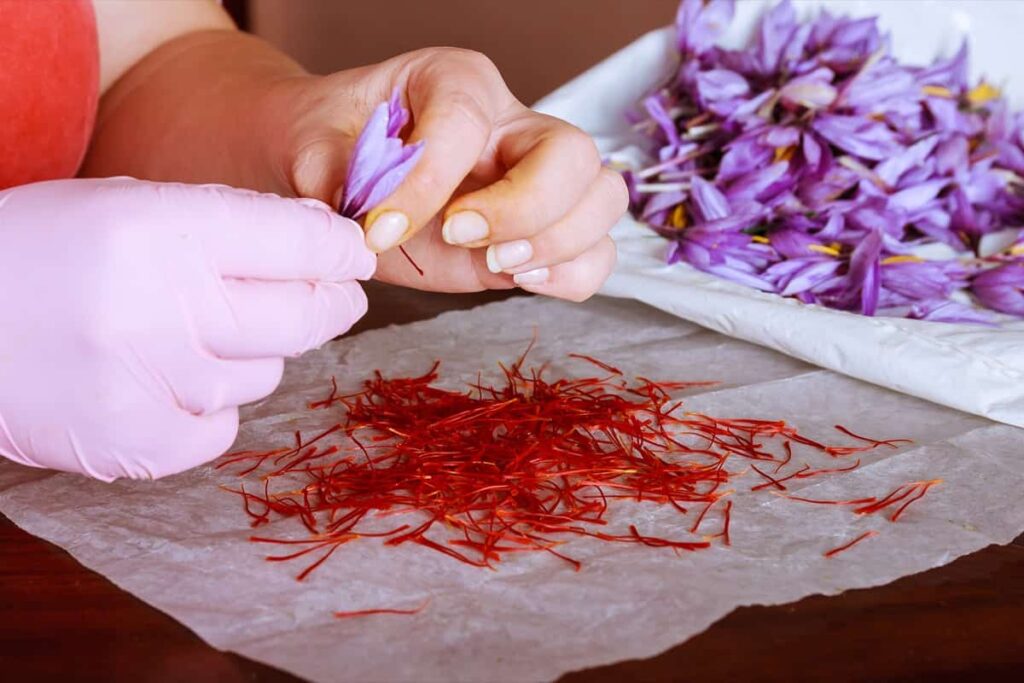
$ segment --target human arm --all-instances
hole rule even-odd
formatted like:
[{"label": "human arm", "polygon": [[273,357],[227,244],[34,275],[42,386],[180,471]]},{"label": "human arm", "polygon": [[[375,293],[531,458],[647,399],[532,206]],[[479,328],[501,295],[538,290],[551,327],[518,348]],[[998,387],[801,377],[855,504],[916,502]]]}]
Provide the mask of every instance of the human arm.
[{"label": "human arm", "polygon": [[[530,111],[511,95],[493,64],[479,53],[447,48],[433,48],[405,54],[376,65],[351,69],[322,77],[306,75],[295,63],[261,40],[197,20],[192,29],[166,41],[139,59],[103,96],[96,137],[84,170],[89,175],[128,174],[143,178],[222,182],[292,196],[314,197],[336,205],[355,139],[373,107],[397,87],[413,112],[409,138],[427,142],[422,160],[396,193],[367,217],[369,245],[382,253],[377,278],[439,292],[515,287],[576,300],[587,298],[605,280],[615,261],[615,248],[606,233],[626,208],[626,190],[617,175],[603,168],[590,138],[566,123]],[[427,273],[421,279],[392,247],[402,242]],[[96,0],[99,6],[116,0]]]}]

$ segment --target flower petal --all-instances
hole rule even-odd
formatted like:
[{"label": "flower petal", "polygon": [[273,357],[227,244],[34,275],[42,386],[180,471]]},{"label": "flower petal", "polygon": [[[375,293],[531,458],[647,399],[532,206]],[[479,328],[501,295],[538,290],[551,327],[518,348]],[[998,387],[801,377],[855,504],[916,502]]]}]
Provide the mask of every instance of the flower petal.
[{"label": "flower petal", "polygon": [[1016,316],[1024,316],[1024,259],[985,271],[975,277],[971,285],[971,291],[982,304],[991,309]]},{"label": "flower petal", "polygon": [[700,218],[704,223],[728,217],[731,213],[728,200],[714,185],[699,176],[694,176],[691,187],[691,196]]}]

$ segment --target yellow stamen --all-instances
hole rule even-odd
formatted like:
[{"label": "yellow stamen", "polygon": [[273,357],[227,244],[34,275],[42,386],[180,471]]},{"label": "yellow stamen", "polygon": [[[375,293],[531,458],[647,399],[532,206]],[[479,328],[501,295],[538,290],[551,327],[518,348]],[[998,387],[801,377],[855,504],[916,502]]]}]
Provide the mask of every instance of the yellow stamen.
[{"label": "yellow stamen", "polygon": [[770,242],[769,238],[761,235],[754,235],[750,237],[752,241],[757,243],[764,244],[769,244]]},{"label": "yellow stamen", "polygon": [[806,248],[811,251],[831,256],[838,257],[840,254],[839,249],[834,246],[829,246],[818,244],[810,244]]},{"label": "yellow stamen", "polygon": [[688,223],[684,206],[680,204],[673,210],[670,216],[670,223],[674,228],[682,229],[686,227]]},{"label": "yellow stamen", "polygon": [[1024,244],[1021,244],[1012,246],[1009,250],[1009,254],[1012,256],[1024,256]]},{"label": "yellow stamen", "polygon": [[926,85],[922,89],[925,95],[947,98],[953,98],[953,92],[944,86]]},{"label": "yellow stamen", "polygon": [[967,98],[970,104],[975,107],[979,106],[996,99],[1001,96],[1001,91],[997,88],[983,81],[967,93]]},{"label": "yellow stamen", "polygon": [[794,155],[796,150],[796,145],[791,146],[781,147],[776,148],[774,154],[774,159],[773,163],[777,163],[783,161],[790,161]]},{"label": "yellow stamen", "polygon": [[922,258],[911,255],[894,255],[881,260],[881,265],[887,265],[901,263],[919,263],[925,261]]}]

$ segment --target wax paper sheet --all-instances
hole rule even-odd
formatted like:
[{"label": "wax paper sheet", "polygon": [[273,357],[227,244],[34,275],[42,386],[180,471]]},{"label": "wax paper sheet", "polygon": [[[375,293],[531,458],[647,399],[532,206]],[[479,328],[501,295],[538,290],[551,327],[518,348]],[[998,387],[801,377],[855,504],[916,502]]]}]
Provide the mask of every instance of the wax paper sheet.
[{"label": "wax paper sheet", "polygon": [[[1007,322],[996,328],[865,316],[808,305],[759,292],[701,272],[685,264],[665,265],[667,242],[627,216],[613,230],[619,249],[619,264],[602,291],[608,295],[636,299],[723,333],[767,346],[829,369],[1002,422],[1024,427],[1024,321]],[[1024,44],[1018,33],[1024,22],[1024,3],[1016,0],[798,0],[794,3],[801,16],[814,15],[820,8],[853,16],[877,15],[883,28],[891,33],[894,53],[901,59],[922,64],[954,51],[966,36],[970,44],[972,77],[984,76],[1005,89],[1015,107],[1024,107]],[[650,33],[537,103],[537,109],[573,122],[594,136],[606,157],[634,167],[645,159],[623,113],[666,77],[677,63],[672,28]],[[721,42],[734,48],[745,44],[757,17],[772,0],[747,0],[737,3],[736,18]]]},{"label": "wax paper sheet", "polygon": [[[1008,543],[1024,528],[1022,431],[883,389],[702,328],[634,302],[600,299],[580,306],[540,299],[516,299],[405,326],[372,331],[336,342],[288,363],[280,391],[249,409],[236,448],[268,448],[288,443],[292,429],[322,430],[336,418],[327,411],[307,412],[306,402],[326,396],[330,376],[337,376],[341,391],[353,389],[376,367],[397,375],[419,374],[441,358],[443,383],[453,389],[483,373],[483,380],[498,380],[497,360],[514,361],[535,334],[534,362],[551,361],[551,376],[594,375],[594,368],[565,358],[571,352],[591,354],[634,374],[660,379],[721,380],[721,385],[689,390],[688,407],[722,417],[786,418],[812,438],[851,443],[832,429],[837,422],[865,435],[914,438],[915,444],[868,453],[856,471],[792,485],[791,491],[805,497],[835,499],[884,494],[906,481],[944,479],[895,524],[877,516],[856,517],[847,509],[805,504],[748,489],[761,479],[745,477],[734,483],[731,545],[678,556],[670,550],[576,539],[562,548],[584,563],[580,573],[549,554],[509,555],[494,571],[471,567],[419,546],[385,547],[371,538],[347,544],[303,583],[293,580],[302,565],[264,562],[268,547],[246,541],[251,532],[238,498],[217,488],[238,483],[231,473],[206,467],[155,482],[121,481],[109,484],[0,463],[0,510],[25,530],[60,545],[89,567],[188,626],[209,643],[318,681],[544,681],[570,670],[656,654],[692,636],[740,605],[787,603],[807,595],[882,584],[944,563],[992,543]],[[672,508],[613,502],[610,519],[639,525],[647,534],[677,537],[685,522]],[[381,615],[336,621],[333,610],[418,607],[428,597],[431,603],[416,615]],[[821,554],[870,528],[881,534],[830,560]],[[295,519],[263,526],[262,534],[304,537]]]}]

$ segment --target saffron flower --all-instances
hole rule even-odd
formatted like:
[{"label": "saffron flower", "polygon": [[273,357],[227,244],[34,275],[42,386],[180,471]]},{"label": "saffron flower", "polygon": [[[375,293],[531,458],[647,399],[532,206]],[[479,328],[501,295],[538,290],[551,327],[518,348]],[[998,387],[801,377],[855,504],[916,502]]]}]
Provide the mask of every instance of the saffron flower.
[{"label": "saffron flower", "polygon": [[422,155],[423,141],[410,145],[405,145],[399,134],[409,121],[409,111],[402,106],[399,90],[395,88],[389,101],[381,103],[376,107],[357,140],[350,162],[339,211],[343,215],[352,219],[360,218],[393,193],[414,167]]},{"label": "saffron flower", "polygon": [[[927,66],[903,64],[893,56],[873,17],[852,19],[823,12],[801,23],[789,0],[779,2],[764,13],[749,45],[736,51],[715,45],[735,13],[734,0],[683,0],[675,17],[680,68],[629,120],[650,139],[651,166],[626,171],[633,214],[673,243],[667,258],[763,291],[867,315],[900,315],[922,320],[990,324],[997,319],[982,308],[1024,318],[1021,283],[1024,273],[1024,114],[1013,112],[996,87],[968,81],[968,46]],[[981,253],[985,236],[1014,228],[1020,236],[1004,258]],[[921,257],[926,253],[945,253],[942,259]]]},{"label": "saffron flower", "polygon": [[971,287],[972,291],[978,300],[990,309],[1013,315],[1024,317],[1024,258],[983,272],[974,278]]}]

